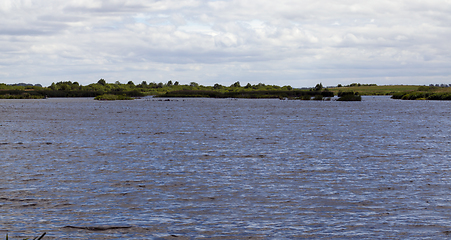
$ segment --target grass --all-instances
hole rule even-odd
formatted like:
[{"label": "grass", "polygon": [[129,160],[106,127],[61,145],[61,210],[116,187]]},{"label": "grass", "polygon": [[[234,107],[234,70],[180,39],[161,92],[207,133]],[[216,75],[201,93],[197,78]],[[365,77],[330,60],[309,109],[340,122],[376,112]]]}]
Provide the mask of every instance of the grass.
[{"label": "grass", "polygon": [[349,92],[351,91],[355,92],[359,92],[360,95],[392,95],[396,93],[403,92],[415,91],[420,87],[417,85],[385,85],[383,86],[359,86],[345,87],[341,87],[329,88],[330,91],[334,92],[335,96],[336,94],[337,96],[339,91],[345,92]]},{"label": "grass", "polygon": [[394,99],[411,100],[451,100],[451,88],[447,87],[448,88],[442,87],[431,87],[421,86],[416,89],[416,91],[411,91],[401,92],[393,94],[392,98]]},{"label": "grass", "polygon": [[25,94],[17,94],[13,95],[9,94],[2,94],[0,95],[0,99],[41,99],[45,98],[45,96],[39,95],[34,95],[27,93],[23,93]]},{"label": "grass", "polygon": [[118,95],[108,94],[104,94],[95,97],[95,100],[104,100],[108,101],[121,100],[133,100],[133,98],[125,95]]}]

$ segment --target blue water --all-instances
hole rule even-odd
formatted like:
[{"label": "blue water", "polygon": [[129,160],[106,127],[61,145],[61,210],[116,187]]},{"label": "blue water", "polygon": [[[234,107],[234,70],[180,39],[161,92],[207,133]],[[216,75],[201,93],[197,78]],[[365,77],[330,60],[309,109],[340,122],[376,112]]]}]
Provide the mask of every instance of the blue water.
[{"label": "blue water", "polygon": [[47,232],[45,239],[191,239],[197,238],[230,239],[357,238],[361,239],[388,238],[411,238],[428,239],[449,238],[451,233],[451,146],[451,102],[393,100],[386,97],[364,97],[362,102],[255,100],[241,99],[173,99],[166,101],[150,98],[127,101],[104,102],[85,99],[0,100],[0,233],[15,238],[29,238]]}]

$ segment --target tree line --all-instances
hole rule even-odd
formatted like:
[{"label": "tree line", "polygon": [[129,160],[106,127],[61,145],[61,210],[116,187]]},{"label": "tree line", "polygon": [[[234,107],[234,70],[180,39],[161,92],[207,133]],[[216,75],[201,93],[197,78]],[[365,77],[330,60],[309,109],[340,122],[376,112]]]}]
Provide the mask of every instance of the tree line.
[{"label": "tree line", "polygon": [[77,82],[67,81],[62,81],[54,83],[47,87],[43,87],[39,85],[24,84],[20,85],[14,85],[0,84],[0,98],[33,98],[56,97],[94,97],[105,94],[122,95],[133,97],[137,97],[149,95],[161,95],[175,91],[208,91],[223,92],[254,91],[258,90],[267,91],[275,91],[273,90],[290,91],[293,89],[290,85],[281,87],[276,85],[268,85],[261,83],[253,85],[249,83],[243,87],[238,81],[229,86],[225,86],[220,84],[214,84],[214,86],[204,86],[195,82],[191,82],[188,84],[181,84],[177,81],[170,80],[166,83],[159,83],[142,81],[136,85],[132,80],[121,84],[118,80],[114,83],[107,83],[105,79],[101,79],[96,82],[86,85],[82,85]]},{"label": "tree line", "polygon": [[320,83],[309,89],[295,89],[288,85],[284,86],[268,85],[263,83],[243,85],[238,81],[228,86],[217,83],[212,86],[204,86],[195,82],[191,82],[188,84],[181,84],[177,81],[174,82],[171,80],[166,83],[159,83],[143,81],[136,85],[132,80],[121,84],[118,80],[114,83],[107,83],[105,79],[101,79],[96,82],[83,86],[77,82],[67,81],[62,81],[54,83],[47,87],[36,85],[27,84],[13,85],[0,84],[0,98],[35,98],[58,97],[94,97],[97,99],[129,99],[133,97],[140,97],[150,95],[165,97],[202,97],[225,98],[264,98],[297,99],[308,100],[313,99],[320,100],[324,98],[330,99],[335,94],[326,88]]}]

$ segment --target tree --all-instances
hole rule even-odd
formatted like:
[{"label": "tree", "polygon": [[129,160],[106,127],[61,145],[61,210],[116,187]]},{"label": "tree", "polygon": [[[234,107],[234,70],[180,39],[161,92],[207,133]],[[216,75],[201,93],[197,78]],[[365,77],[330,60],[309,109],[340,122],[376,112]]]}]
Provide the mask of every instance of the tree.
[{"label": "tree", "polygon": [[57,90],[57,87],[55,83],[53,81],[49,88],[53,90],[53,91]]},{"label": "tree", "polygon": [[134,82],[133,81],[129,81],[127,84],[127,85],[134,86],[135,86]]},{"label": "tree", "polygon": [[323,89],[323,87],[322,83],[320,83],[316,85],[315,88],[316,91],[319,91]]},{"label": "tree", "polygon": [[170,79],[167,83],[167,86],[172,86],[173,84],[171,80]]},{"label": "tree", "polygon": [[240,87],[240,82],[238,81],[236,82],[229,87]]},{"label": "tree", "polygon": [[106,81],[104,79],[100,79],[97,83],[104,86],[105,84],[106,86]]}]

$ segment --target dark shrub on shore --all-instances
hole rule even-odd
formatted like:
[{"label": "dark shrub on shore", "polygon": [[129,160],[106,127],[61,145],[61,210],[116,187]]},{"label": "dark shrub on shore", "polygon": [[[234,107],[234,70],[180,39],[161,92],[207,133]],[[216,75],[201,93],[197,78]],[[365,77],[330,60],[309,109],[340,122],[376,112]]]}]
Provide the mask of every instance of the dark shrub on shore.
[{"label": "dark shrub on shore", "polygon": [[427,100],[451,100],[451,93],[434,93],[427,97]]},{"label": "dark shrub on shore", "polygon": [[315,95],[313,99],[314,100],[323,100],[323,96],[321,95]]},{"label": "dark shrub on shore", "polygon": [[302,100],[311,100],[311,96],[309,95],[304,95],[299,98]]},{"label": "dark shrub on shore", "polygon": [[339,99],[338,97],[337,101],[361,101],[361,97],[358,92],[351,91],[345,92],[340,91],[338,94]]}]

